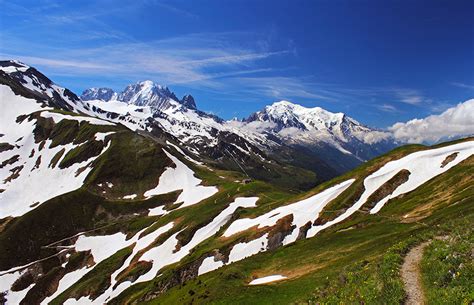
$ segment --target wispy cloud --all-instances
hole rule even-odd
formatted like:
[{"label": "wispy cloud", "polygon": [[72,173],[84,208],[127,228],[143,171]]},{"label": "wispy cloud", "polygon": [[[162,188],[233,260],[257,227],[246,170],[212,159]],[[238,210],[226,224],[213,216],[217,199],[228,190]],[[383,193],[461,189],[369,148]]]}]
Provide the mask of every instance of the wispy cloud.
[{"label": "wispy cloud", "polygon": [[[103,84],[117,88],[132,81],[151,79],[162,84],[204,91],[228,100],[271,102],[276,100],[287,99],[297,102],[319,103],[323,106],[339,102],[338,107],[344,109],[364,107],[374,112],[404,112],[409,107],[437,112],[451,106],[434,102],[420,90],[396,86],[378,87],[351,87],[351,85],[319,82],[320,76],[309,75],[291,68],[299,65],[297,47],[293,40],[281,37],[276,26],[260,32],[256,30],[252,32],[243,31],[196,33],[170,36],[156,35],[162,39],[138,40],[132,31],[122,32],[115,24],[117,20],[136,18],[151,8],[179,18],[199,18],[182,3],[157,0],[140,0],[133,4],[104,0],[93,2],[84,1],[70,9],[60,1],[38,1],[38,5],[25,5],[21,2],[15,3],[8,1],[0,2],[5,9],[2,16],[13,16],[22,22],[15,22],[0,30],[0,40],[7,42],[0,45],[0,56],[4,58],[14,58],[39,68],[51,77],[62,76],[73,82],[80,90],[87,79],[96,80],[107,79]],[[470,89],[474,87],[463,83],[453,83],[453,85]],[[64,35],[66,26],[68,35]],[[95,82],[87,86],[96,86]],[[26,35],[32,32],[36,35]]]},{"label": "wispy cloud", "polygon": [[275,99],[282,99],[301,98],[319,100],[334,100],[330,96],[318,93],[318,91],[324,91],[317,88],[316,84],[304,78],[298,77],[272,76],[264,76],[260,77],[243,77],[235,78],[233,84],[237,88],[243,88],[250,93],[269,97]]},{"label": "wispy cloud", "polygon": [[474,90],[474,85],[468,84],[457,82],[453,82],[450,84],[457,87],[464,88]]},{"label": "wispy cloud", "polygon": [[390,112],[392,113],[400,111],[394,106],[389,104],[385,104],[385,103],[381,105],[378,105],[377,107],[378,109],[385,112]]},{"label": "wispy cloud", "polygon": [[[166,39],[147,42],[137,42],[111,43],[96,47],[55,48],[42,45],[38,45],[34,52],[39,56],[30,56],[24,51],[16,49],[1,51],[1,56],[5,58],[11,57],[22,60],[29,64],[38,66],[47,70],[51,73],[73,73],[93,75],[117,75],[130,78],[151,78],[166,84],[200,82],[200,85],[214,87],[219,86],[211,80],[219,78],[272,71],[270,68],[260,65],[260,61],[269,57],[286,56],[290,53],[286,50],[266,51],[259,51],[249,48],[243,48],[233,43],[233,35],[242,35],[230,33],[203,33],[180,36]],[[10,38],[16,42],[11,45],[21,46],[26,43]]]},{"label": "wispy cloud", "polygon": [[419,91],[411,89],[398,88],[394,88],[393,91],[398,97],[400,102],[407,104],[414,105],[419,105],[423,103],[426,99]]}]

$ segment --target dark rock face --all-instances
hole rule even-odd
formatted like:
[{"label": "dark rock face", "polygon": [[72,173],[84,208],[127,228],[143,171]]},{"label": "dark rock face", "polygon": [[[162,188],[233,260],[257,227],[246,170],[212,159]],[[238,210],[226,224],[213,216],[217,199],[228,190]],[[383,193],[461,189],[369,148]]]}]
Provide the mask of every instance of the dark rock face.
[{"label": "dark rock face", "polygon": [[367,200],[366,204],[367,208],[373,208],[378,202],[392,193],[402,184],[408,180],[411,173],[405,169],[401,169],[398,173],[385,183],[370,196]]},{"label": "dark rock face", "polygon": [[277,221],[276,225],[270,230],[268,237],[268,241],[267,248],[269,251],[274,250],[280,247],[285,237],[291,233],[296,227],[295,225],[292,225],[293,215],[287,215]]},{"label": "dark rock face", "polygon": [[183,105],[190,109],[196,110],[196,104],[194,99],[192,95],[186,95],[182,98],[181,103]]}]

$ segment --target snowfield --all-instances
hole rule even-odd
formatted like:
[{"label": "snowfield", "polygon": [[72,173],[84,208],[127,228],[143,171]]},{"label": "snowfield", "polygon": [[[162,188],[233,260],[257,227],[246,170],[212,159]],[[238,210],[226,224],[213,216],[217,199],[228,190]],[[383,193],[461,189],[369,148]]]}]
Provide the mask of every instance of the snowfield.
[{"label": "snowfield", "polygon": [[158,185],[154,188],[145,192],[144,196],[148,198],[155,195],[165,194],[173,191],[182,190],[175,203],[184,202],[179,208],[190,206],[210,197],[218,192],[217,186],[203,186],[199,184],[203,181],[194,176],[194,172],[182,162],[165,150],[164,151],[166,154],[173,162],[176,166],[175,168],[169,167],[160,176]]},{"label": "snowfield", "polygon": [[266,227],[270,227],[275,225],[279,219],[289,215],[293,215],[293,220],[292,224],[297,226],[294,232],[291,236],[295,237],[290,240],[292,241],[296,240],[300,228],[308,222],[314,222],[317,218],[320,212],[331,200],[335,198],[346,189],[354,182],[354,178],[346,181],[327,189],[322,192],[308,198],[295,203],[280,207],[265,214],[252,219],[248,218],[237,220],[231,224],[224,234],[225,238],[255,226],[259,229]]},{"label": "snowfield", "polygon": [[[92,124],[111,125],[112,123],[93,118],[65,115],[46,111],[51,108],[43,108],[40,103],[14,94],[8,86],[0,85],[0,105],[2,110],[0,114],[0,135],[0,141],[14,145],[12,149],[0,152],[0,163],[10,160],[11,161],[0,169],[0,189],[4,190],[0,195],[0,200],[2,204],[0,211],[0,218],[11,216],[21,216],[46,201],[59,195],[72,191],[81,187],[85,179],[91,170],[90,164],[98,157],[108,149],[109,145],[105,146],[100,154],[80,163],[75,163],[68,167],[61,170],[58,166],[70,150],[81,146],[73,144],[61,145],[51,148],[52,140],[47,140],[42,148],[41,143],[35,143],[33,131],[37,121],[25,119],[17,123],[17,117],[30,114],[41,110],[41,117],[52,118],[57,123],[63,119],[85,121]],[[61,150],[65,151],[53,167],[52,160]],[[100,140],[105,141],[106,134],[97,134]],[[30,190],[35,191],[25,191],[25,185]]]},{"label": "snowfield", "polygon": [[[57,166],[52,167],[51,162],[57,153],[64,149],[65,151],[57,163],[58,165],[69,151],[81,145],[67,144],[50,148],[52,140],[47,140],[45,145],[46,149],[39,150],[40,143],[36,144],[32,134],[25,137],[23,144],[20,148],[7,151],[0,154],[0,160],[6,160],[16,155],[19,155],[19,160],[11,165],[0,169],[0,188],[5,189],[0,195],[0,200],[2,204],[0,211],[0,218],[11,216],[20,216],[35,208],[40,204],[59,195],[75,190],[81,187],[85,179],[91,170],[90,164],[109,148],[110,144],[104,147],[100,154],[80,163],[75,163],[67,168],[61,169]],[[11,170],[17,166],[23,166],[18,177],[9,181],[6,179],[12,175]],[[36,152],[33,158],[28,157],[32,151]],[[30,189],[36,191],[25,191],[25,185]]]}]

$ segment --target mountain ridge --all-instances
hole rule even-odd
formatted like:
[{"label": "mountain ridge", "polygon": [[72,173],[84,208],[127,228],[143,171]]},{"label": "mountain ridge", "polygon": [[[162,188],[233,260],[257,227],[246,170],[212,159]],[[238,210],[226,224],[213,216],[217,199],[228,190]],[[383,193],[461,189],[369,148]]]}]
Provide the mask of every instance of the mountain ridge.
[{"label": "mountain ridge", "polygon": [[[85,101],[69,98],[65,90],[18,63],[8,66],[0,65],[0,103],[2,107],[0,133],[0,254],[0,302],[18,304],[57,304],[84,303],[93,304],[168,303],[251,303],[256,301],[276,304],[321,302],[400,303],[404,300],[403,288],[398,282],[400,262],[407,249],[419,241],[443,234],[456,241],[461,231],[467,244],[441,252],[443,259],[448,253],[456,261],[442,260],[441,287],[430,283],[429,290],[456,292],[452,299],[455,304],[469,296],[469,281],[473,278],[469,226],[473,219],[474,138],[470,138],[432,146],[414,145],[402,146],[361,164],[354,169],[317,185],[309,183],[308,192],[289,187],[291,183],[313,179],[306,170],[316,159],[282,143],[271,131],[257,139],[251,131],[182,106],[152,112],[150,106],[139,106],[116,101]],[[296,158],[302,167],[295,167],[272,156],[285,154]],[[341,153],[324,146],[340,163]],[[335,122],[341,122],[345,117],[335,115]],[[273,155],[266,152],[277,148]]]}]

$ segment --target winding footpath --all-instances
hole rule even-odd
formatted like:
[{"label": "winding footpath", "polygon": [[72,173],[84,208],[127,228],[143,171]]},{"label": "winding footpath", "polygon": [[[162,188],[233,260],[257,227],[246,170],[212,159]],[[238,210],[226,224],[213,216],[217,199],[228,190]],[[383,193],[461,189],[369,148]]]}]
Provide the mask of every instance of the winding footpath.
[{"label": "winding footpath", "polygon": [[409,251],[404,260],[401,270],[401,276],[404,283],[406,293],[407,297],[405,304],[408,305],[418,305],[425,304],[423,289],[421,279],[420,267],[420,263],[422,258],[425,247],[429,245],[432,241],[428,241],[420,244]]}]

